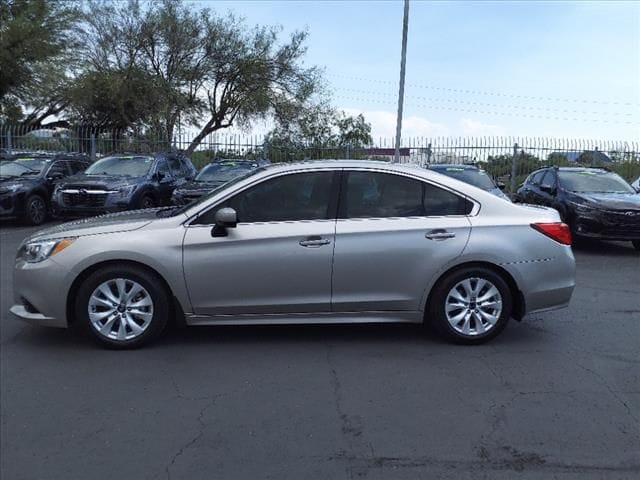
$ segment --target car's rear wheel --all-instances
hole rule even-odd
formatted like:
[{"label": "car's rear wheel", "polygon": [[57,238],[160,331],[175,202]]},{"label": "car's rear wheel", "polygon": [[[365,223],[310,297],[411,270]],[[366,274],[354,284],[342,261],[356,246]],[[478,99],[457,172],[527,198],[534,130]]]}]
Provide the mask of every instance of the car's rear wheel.
[{"label": "car's rear wheel", "polygon": [[76,316],[87,329],[93,338],[106,347],[117,349],[128,349],[141,347],[159,336],[165,328],[169,317],[170,306],[167,299],[169,296],[161,281],[153,274],[141,268],[125,266],[111,266],[94,272],[82,283],[76,298]]},{"label": "car's rear wheel", "polygon": [[498,335],[506,326],[511,315],[513,302],[510,288],[501,276],[488,268],[480,267],[470,267],[452,272],[441,279],[432,292],[427,313],[428,319],[442,336],[451,341],[464,344],[478,344],[486,342]]},{"label": "car's rear wheel", "polygon": [[31,225],[41,225],[46,220],[47,214],[47,205],[44,199],[39,194],[33,194],[26,199],[25,206],[25,221]]},{"label": "car's rear wheel", "polygon": [[640,239],[636,240],[633,240],[632,243],[635,249],[639,251],[640,251]]},{"label": "car's rear wheel", "polygon": [[141,198],[139,208],[142,209],[148,209],[153,208],[156,206],[154,198],[150,195],[146,194]]}]

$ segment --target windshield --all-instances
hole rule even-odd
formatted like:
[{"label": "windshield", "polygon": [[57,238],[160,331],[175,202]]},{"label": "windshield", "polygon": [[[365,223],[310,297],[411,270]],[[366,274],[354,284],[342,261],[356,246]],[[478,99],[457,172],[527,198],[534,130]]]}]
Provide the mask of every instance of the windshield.
[{"label": "windshield", "polygon": [[492,190],[496,188],[495,184],[489,176],[483,170],[478,170],[466,169],[458,167],[447,167],[445,168],[434,168],[433,170],[435,171],[485,190]]},{"label": "windshield", "polygon": [[196,181],[205,182],[227,182],[241,175],[243,175],[253,170],[257,167],[257,164],[245,162],[222,162],[206,165],[195,178]]},{"label": "windshield", "polygon": [[46,159],[20,158],[15,160],[3,162],[0,165],[0,176],[5,177],[36,175],[40,174],[46,164]]},{"label": "windshield", "polygon": [[202,203],[207,201],[211,197],[217,194],[222,190],[240,182],[257,173],[264,171],[266,167],[259,167],[246,172],[242,175],[236,177],[232,180],[213,189],[207,194],[202,196],[190,203],[183,206],[171,207],[158,211],[158,216],[165,217],[178,215],[183,213],[187,210]]},{"label": "windshield", "polygon": [[561,187],[568,191],[575,192],[606,193],[636,193],[621,177],[614,173],[603,171],[587,170],[579,171],[559,171],[559,180]]},{"label": "windshield", "polygon": [[105,175],[128,176],[143,176],[147,174],[153,164],[153,157],[147,156],[113,156],[101,159],[90,166],[84,173],[88,175]]}]

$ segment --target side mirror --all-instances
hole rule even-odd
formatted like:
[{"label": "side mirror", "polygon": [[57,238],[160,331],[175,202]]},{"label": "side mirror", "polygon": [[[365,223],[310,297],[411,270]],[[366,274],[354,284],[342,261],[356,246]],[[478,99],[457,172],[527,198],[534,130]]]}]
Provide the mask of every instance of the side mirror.
[{"label": "side mirror", "polygon": [[220,237],[227,236],[228,232],[227,231],[228,228],[235,228],[237,225],[237,214],[235,210],[231,208],[225,207],[220,209],[216,212],[214,217],[215,221],[215,225],[211,232],[212,237]]},{"label": "side mirror", "polygon": [[160,181],[164,179],[165,178],[165,174],[161,172],[157,172],[154,174],[154,178],[158,181]]},{"label": "side mirror", "polygon": [[497,182],[497,186],[500,190],[504,191],[506,187],[506,184],[503,182]]},{"label": "side mirror", "polygon": [[46,178],[50,181],[55,181],[64,178],[64,174],[60,172],[55,172],[51,174]]}]

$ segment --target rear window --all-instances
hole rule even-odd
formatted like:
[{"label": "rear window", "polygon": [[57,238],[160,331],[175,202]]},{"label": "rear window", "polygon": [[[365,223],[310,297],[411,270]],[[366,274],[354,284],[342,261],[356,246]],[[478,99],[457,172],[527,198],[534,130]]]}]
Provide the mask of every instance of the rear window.
[{"label": "rear window", "polygon": [[482,170],[466,169],[458,167],[447,167],[445,168],[438,168],[433,170],[437,172],[448,176],[485,190],[491,190],[496,188],[495,184],[486,172]]}]

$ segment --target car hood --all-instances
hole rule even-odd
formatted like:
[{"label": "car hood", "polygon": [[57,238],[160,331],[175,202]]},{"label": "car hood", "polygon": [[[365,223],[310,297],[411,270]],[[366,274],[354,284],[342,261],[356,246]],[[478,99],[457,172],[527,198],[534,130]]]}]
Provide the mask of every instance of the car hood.
[{"label": "car hood", "polygon": [[227,182],[221,181],[212,181],[206,182],[198,181],[194,181],[184,184],[175,190],[179,193],[184,193],[189,194],[200,193],[204,194],[209,192],[214,189],[222,185]]},{"label": "car hood", "polygon": [[573,193],[572,195],[588,203],[601,208],[615,210],[640,209],[640,195],[631,193],[591,193],[586,192],[582,193]]},{"label": "car hood", "polygon": [[0,189],[8,187],[12,185],[28,186],[38,182],[41,178],[38,176],[27,176],[25,177],[0,177]]},{"label": "car hood", "polygon": [[66,223],[39,231],[30,237],[27,241],[43,239],[50,239],[91,235],[107,233],[124,232],[136,230],[145,226],[157,218],[157,211],[160,209],[147,209],[122,212],[83,219]]},{"label": "car hood", "polygon": [[91,187],[100,187],[106,189],[114,189],[123,188],[132,185],[138,184],[146,177],[133,177],[110,175],[91,175],[79,174],[65,178],[63,182],[59,182],[60,188],[76,187],[74,188]]}]

